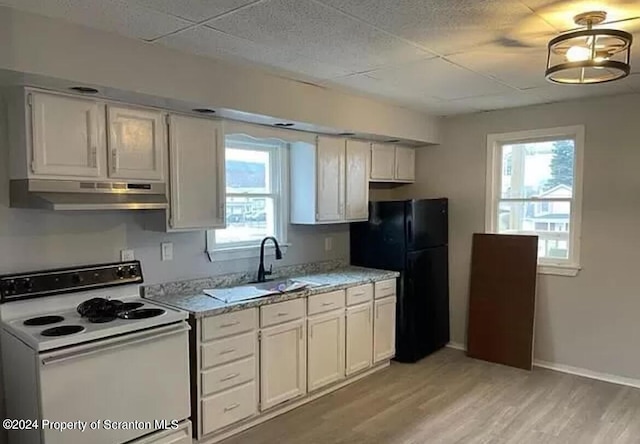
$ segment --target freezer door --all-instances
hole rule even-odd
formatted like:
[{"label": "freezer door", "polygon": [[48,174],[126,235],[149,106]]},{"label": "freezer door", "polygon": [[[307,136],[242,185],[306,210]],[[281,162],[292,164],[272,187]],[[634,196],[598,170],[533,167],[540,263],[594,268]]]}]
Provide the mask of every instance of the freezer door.
[{"label": "freezer door", "polygon": [[405,201],[393,201],[389,202],[369,202],[369,221],[360,223],[352,223],[350,235],[351,249],[351,263],[355,265],[399,271],[403,270],[406,263],[405,226]]},{"label": "freezer door", "polygon": [[448,244],[448,199],[434,199],[412,200],[406,202],[406,223],[407,247],[408,251],[418,251],[428,248],[446,245]]}]

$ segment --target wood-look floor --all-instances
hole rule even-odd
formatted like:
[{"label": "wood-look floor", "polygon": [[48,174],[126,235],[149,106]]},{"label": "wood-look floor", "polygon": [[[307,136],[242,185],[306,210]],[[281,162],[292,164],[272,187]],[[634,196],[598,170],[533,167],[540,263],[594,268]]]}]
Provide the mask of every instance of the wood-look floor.
[{"label": "wood-look floor", "polygon": [[461,351],[444,349],[416,364],[398,364],[333,393],[226,440],[223,444],[260,444],[365,443],[369,444],[400,443],[470,443],[565,444],[569,443],[640,444],[640,390],[537,368],[529,372],[467,358]]}]

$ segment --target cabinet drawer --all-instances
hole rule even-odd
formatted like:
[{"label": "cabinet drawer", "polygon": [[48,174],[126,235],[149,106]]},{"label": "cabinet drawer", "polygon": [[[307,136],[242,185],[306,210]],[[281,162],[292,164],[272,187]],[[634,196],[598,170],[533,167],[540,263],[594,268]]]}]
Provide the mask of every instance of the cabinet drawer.
[{"label": "cabinet drawer", "polygon": [[373,285],[369,284],[353,287],[346,289],[347,305],[351,306],[370,301],[373,299]]},{"label": "cabinet drawer", "polygon": [[218,338],[234,335],[253,330],[257,327],[257,309],[250,309],[204,318],[202,321],[202,342]]},{"label": "cabinet drawer", "polygon": [[202,428],[203,434],[207,434],[231,424],[251,416],[257,413],[257,395],[255,381],[251,383],[214,395],[202,401]]},{"label": "cabinet drawer", "polygon": [[201,346],[202,354],[202,361],[201,366],[203,370],[232,361],[242,358],[255,355],[257,344],[257,339],[255,331],[238,336],[218,340]]},{"label": "cabinet drawer", "polygon": [[375,283],[375,299],[379,299],[385,297],[392,296],[396,296],[396,279],[392,279],[390,280],[380,281]]},{"label": "cabinet drawer", "polygon": [[304,304],[304,299],[297,299],[289,301],[265,306],[261,306],[261,327],[265,327],[282,323],[298,319],[304,317],[305,313]]},{"label": "cabinet drawer", "polygon": [[250,358],[217,367],[202,373],[202,397],[207,396],[214,393],[254,380],[256,373],[256,360],[254,356]]},{"label": "cabinet drawer", "polygon": [[308,298],[308,315],[312,315],[345,307],[345,294],[344,290],[340,290],[327,293],[315,295]]}]

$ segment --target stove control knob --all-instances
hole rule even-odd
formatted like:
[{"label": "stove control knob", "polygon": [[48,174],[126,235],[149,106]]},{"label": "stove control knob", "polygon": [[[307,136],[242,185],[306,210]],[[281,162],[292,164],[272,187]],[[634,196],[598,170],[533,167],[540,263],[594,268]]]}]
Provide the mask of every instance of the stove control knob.
[{"label": "stove control knob", "polygon": [[83,279],[82,278],[79,274],[73,274],[71,277],[72,283],[77,285],[78,284],[82,283]]},{"label": "stove control knob", "polygon": [[26,291],[30,291],[33,289],[33,285],[32,281],[28,278],[26,278],[23,282],[23,287]]},{"label": "stove control knob", "polygon": [[121,279],[125,277],[125,271],[123,267],[118,267],[116,271],[116,276]]},{"label": "stove control knob", "polygon": [[131,278],[135,278],[138,276],[138,272],[136,267],[134,266],[130,266],[128,270]]},{"label": "stove control knob", "polygon": [[16,285],[15,281],[11,280],[10,281],[6,281],[4,287],[5,285],[5,291],[7,294],[11,294],[15,293],[16,289]]}]

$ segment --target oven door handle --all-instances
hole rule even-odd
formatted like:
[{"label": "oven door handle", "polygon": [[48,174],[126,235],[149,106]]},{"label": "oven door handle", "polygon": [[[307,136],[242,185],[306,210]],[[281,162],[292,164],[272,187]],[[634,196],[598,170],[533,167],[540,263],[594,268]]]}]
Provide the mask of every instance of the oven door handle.
[{"label": "oven door handle", "polygon": [[190,330],[189,324],[180,321],[179,323],[131,334],[121,337],[102,340],[97,343],[93,343],[89,345],[73,347],[73,350],[63,350],[44,355],[41,359],[41,365],[47,366],[71,360],[82,358],[96,354],[102,353],[126,346],[135,345],[186,332]]}]

